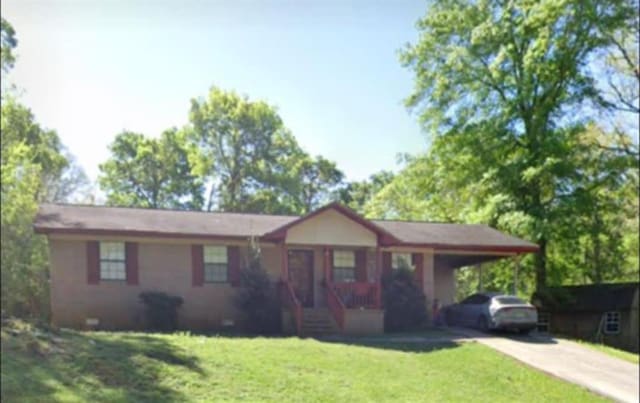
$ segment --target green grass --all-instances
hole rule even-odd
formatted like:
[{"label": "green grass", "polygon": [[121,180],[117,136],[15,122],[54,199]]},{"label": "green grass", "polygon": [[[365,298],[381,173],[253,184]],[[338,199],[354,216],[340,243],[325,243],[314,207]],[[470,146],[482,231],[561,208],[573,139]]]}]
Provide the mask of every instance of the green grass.
[{"label": "green grass", "polygon": [[602,344],[588,342],[580,340],[572,340],[593,349],[597,350],[614,357],[619,358],[632,363],[639,364],[640,362],[640,356],[631,352],[626,351],[618,349]]},{"label": "green grass", "polygon": [[226,400],[263,401],[468,401],[541,401],[586,402],[604,400],[579,387],[566,383],[529,368],[484,346],[475,343],[426,345],[378,343],[360,344],[329,343],[308,339],[286,338],[258,338],[199,336],[186,334],[160,335],[155,334],[64,331],[55,337],[37,337],[27,330],[15,336],[3,328],[1,362],[2,387],[1,398],[2,402],[143,402],[222,401]]}]

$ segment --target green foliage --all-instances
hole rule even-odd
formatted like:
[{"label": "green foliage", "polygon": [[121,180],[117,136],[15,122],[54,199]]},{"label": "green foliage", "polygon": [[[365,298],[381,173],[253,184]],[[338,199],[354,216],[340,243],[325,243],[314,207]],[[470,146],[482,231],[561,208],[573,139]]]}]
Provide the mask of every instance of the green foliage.
[{"label": "green foliage", "polygon": [[111,156],[106,162],[100,165],[101,175],[98,182],[107,195],[107,203],[113,205],[159,208],[188,209],[201,209],[203,202],[203,183],[193,172],[193,147],[187,141],[185,134],[175,129],[171,129],[163,132],[160,138],[148,138],[141,134],[130,132],[121,132],[110,146]]},{"label": "green foliage", "polygon": [[[634,10],[624,1],[518,1],[506,3],[488,0],[479,2],[444,0],[433,2],[418,24],[420,39],[401,53],[402,63],[416,73],[415,90],[407,100],[407,105],[418,110],[426,131],[430,133],[432,147],[422,163],[420,159],[409,164],[410,177],[403,180],[418,190],[418,201],[399,200],[391,214],[435,215],[449,221],[485,222],[535,241],[541,247],[534,260],[536,288],[545,287],[554,241],[561,239],[559,225],[569,228],[594,205],[597,193],[617,191],[622,181],[638,162],[599,141],[595,142],[585,139],[585,126],[576,112],[599,95],[590,72],[584,67],[588,57],[611,44],[610,36],[626,21]],[[394,196],[380,197],[376,204],[393,202]],[[399,192],[403,187],[400,182],[384,190]]]},{"label": "green foliage", "polygon": [[12,68],[15,61],[15,57],[14,50],[17,45],[16,33],[12,26],[5,18],[1,18],[0,23],[0,63],[2,72],[7,73]]},{"label": "green foliage", "polygon": [[146,325],[148,330],[164,332],[175,331],[178,327],[178,309],[183,303],[183,298],[178,296],[172,296],[162,292],[150,291],[140,293],[139,298],[145,305]]},{"label": "green foliage", "polygon": [[211,188],[207,203],[207,210],[211,210],[215,204],[214,194],[218,192],[218,208],[227,211],[244,211],[246,204],[251,202],[252,190],[263,189],[270,176],[270,172],[279,155],[278,150],[274,145],[288,135],[279,116],[273,107],[262,101],[254,102],[233,92],[226,92],[213,86],[206,99],[192,100],[190,118],[193,129],[193,134],[203,152],[206,163],[202,171],[209,179]]},{"label": "green foliage", "polygon": [[39,202],[65,198],[75,193],[76,188],[68,184],[63,186],[64,178],[71,166],[64,154],[64,150],[57,135],[54,131],[44,129],[39,126],[30,110],[16,102],[13,97],[3,97],[1,115],[1,152],[0,156],[1,184],[1,233],[0,250],[1,254],[2,306],[5,312],[18,316],[48,316],[48,281],[46,240],[41,236],[34,234],[32,226]]},{"label": "green foliage", "polygon": [[248,330],[253,333],[262,334],[273,334],[281,332],[281,308],[275,287],[268,274],[262,265],[259,245],[252,238],[249,249],[249,259],[248,264],[241,273],[241,287],[235,297],[234,302],[237,307],[244,315]]},{"label": "green foliage", "polygon": [[384,315],[384,323],[385,331],[403,331],[417,329],[424,325],[427,318],[426,313],[426,298],[419,286],[415,283],[413,272],[406,266],[393,271],[391,278],[383,279],[383,297],[385,314]]},{"label": "green foliage", "polygon": [[[350,182],[337,191],[337,199],[342,203],[359,213],[364,214],[366,210],[365,207],[372,197],[380,192],[388,184],[393,180],[394,174],[389,171],[381,171],[371,175],[367,180]],[[383,216],[374,216],[378,218]]]},{"label": "green foliage", "polygon": [[292,134],[286,129],[275,108],[263,101],[251,101],[245,96],[213,87],[206,99],[192,100],[190,117],[192,138],[196,141],[201,151],[198,165],[200,174],[205,178],[208,185],[207,210],[215,208],[225,211],[274,213],[304,213],[327,201],[331,192],[341,183],[343,175],[333,163],[321,157],[312,158],[300,148]]}]

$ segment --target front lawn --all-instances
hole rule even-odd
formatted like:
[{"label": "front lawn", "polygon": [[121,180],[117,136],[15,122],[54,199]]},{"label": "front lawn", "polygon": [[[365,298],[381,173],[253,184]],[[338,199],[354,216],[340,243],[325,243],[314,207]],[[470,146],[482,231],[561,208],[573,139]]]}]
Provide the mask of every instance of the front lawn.
[{"label": "front lawn", "polygon": [[322,342],[310,339],[276,338],[207,337],[184,334],[162,335],[156,334],[65,331],[54,337],[3,328],[1,363],[2,387],[1,398],[2,402],[46,402],[53,401],[76,402],[165,402],[234,400],[255,401],[456,401],[568,401],[583,402],[604,400],[587,391],[529,368],[484,346],[475,343],[426,345],[371,344],[363,345]]}]

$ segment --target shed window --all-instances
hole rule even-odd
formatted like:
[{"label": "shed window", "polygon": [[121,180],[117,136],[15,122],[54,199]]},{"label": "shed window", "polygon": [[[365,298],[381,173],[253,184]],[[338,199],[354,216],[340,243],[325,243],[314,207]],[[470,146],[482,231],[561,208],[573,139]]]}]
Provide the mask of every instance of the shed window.
[{"label": "shed window", "polygon": [[333,253],[333,282],[355,282],[355,270],[356,266],[355,261],[355,254],[353,251],[335,250]]},{"label": "shed window", "polygon": [[538,312],[538,316],[537,329],[540,332],[549,332],[550,313],[546,312]]},{"label": "shed window", "polygon": [[414,267],[412,264],[411,253],[402,253],[392,252],[392,269],[396,270],[402,267],[408,268],[408,269],[413,271]]},{"label": "shed window", "polygon": [[227,248],[223,246],[205,246],[203,250],[204,256],[204,281],[211,283],[223,283],[228,281],[228,269]]},{"label": "shed window", "polygon": [[620,313],[615,311],[607,312],[605,313],[604,334],[618,334],[620,331]]},{"label": "shed window", "polygon": [[100,254],[100,280],[126,280],[126,261],[125,246],[124,242],[100,242],[99,246]]}]

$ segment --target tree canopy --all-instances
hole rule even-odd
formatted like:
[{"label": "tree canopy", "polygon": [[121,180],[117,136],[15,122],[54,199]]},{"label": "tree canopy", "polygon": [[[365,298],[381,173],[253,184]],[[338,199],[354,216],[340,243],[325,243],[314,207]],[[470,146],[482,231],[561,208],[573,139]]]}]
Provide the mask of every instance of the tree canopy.
[{"label": "tree canopy", "polygon": [[108,204],[114,205],[156,208],[191,209],[201,209],[203,204],[203,189],[202,180],[193,173],[193,150],[184,133],[175,129],[170,129],[163,132],[159,138],[150,138],[138,133],[124,131],[117,135],[110,147],[111,157],[100,166],[101,175],[99,179],[100,186],[105,190]]},{"label": "tree canopy", "polygon": [[[626,22],[633,11],[625,1],[519,1],[505,2],[489,0],[478,1],[443,0],[430,3],[426,15],[418,21],[419,40],[401,51],[402,64],[415,73],[415,87],[406,104],[418,113],[432,144],[431,152],[433,160],[440,161],[451,169],[447,174],[456,178],[453,190],[461,197],[470,196],[479,200],[471,203],[481,208],[483,199],[492,207],[494,220],[516,224],[540,247],[534,262],[537,288],[546,286],[550,242],[555,236],[554,225],[568,213],[574,213],[574,203],[591,194],[581,164],[598,145],[583,138],[586,120],[580,112],[599,96],[594,77],[586,67],[589,57],[611,45],[611,35]],[[615,178],[634,163],[613,152],[603,166],[612,170],[591,176],[601,186]],[[482,184],[482,189],[466,190]]]}]

